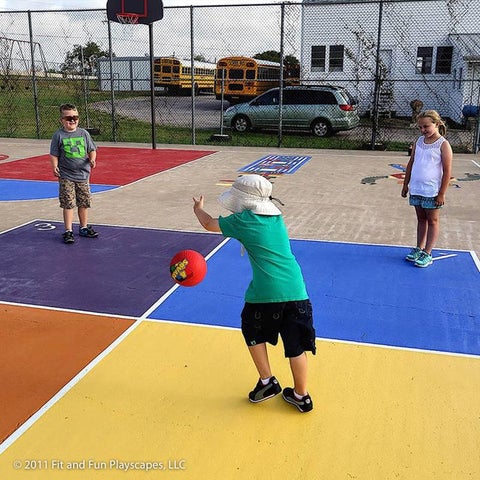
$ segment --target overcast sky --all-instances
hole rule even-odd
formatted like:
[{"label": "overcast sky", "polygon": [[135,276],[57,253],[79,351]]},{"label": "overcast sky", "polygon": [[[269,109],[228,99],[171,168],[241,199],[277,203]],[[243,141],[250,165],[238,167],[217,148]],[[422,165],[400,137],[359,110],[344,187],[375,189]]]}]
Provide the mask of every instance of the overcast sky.
[{"label": "overcast sky", "polygon": [[[281,12],[279,6],[283,0],[163,0],[164,5],[170,9],[162,21],[154,26],[154,55],[159,56],[174,55],[184,59],[191,55],[191,40],[189,6],[197,7],[224,6],[233,8],[225,10],[223,16],[208,8],[200,9],[195,19],[194,31],[195,39],[195,54],[203,56],[208,62],[215,62],[219,57],[237,54],[250,56],[263,51],[280,49],[280,23]],[[44,55],[51,68],[57,68],[74,45],[84,44],[88,41],[94,41],[105,52],[108,48],[108,31],[99,15],[81,14],[76,10],[95,9],[106,9],[106,0],[0,0],[0,12],[31,11],[43,11],[33,17],[34,36],[41,49],[40,54]],[[148,32],[143,28],[134,29],[121,25],[111,24],[111,31],[113,43],[112,49],[116,56],[143,56],[148,54]],[[13,40],[28,41],[28,25],[25,20],[25,15],[5,15],[0,15],[0,36]],[[285,53],[298,55],[298,35],[292,35],[285,44]],[[25,56],[23,44],[14,43],[16,50],[10,55],[19,61]],[[291,32],[298,32],[298,9],[290,17]],[[252,15],[253,5],[260,5]],[[58,9],[63,13],[51,13]],[[177,11],[174,7],[184,7]]]},{"label": "overcast sky", "polygon": [[[79,9],[102,8],[106,8],[106,0],[0,0],[0,11],[35,10],[64,9],[72,10]],[[194,0],[163,0],[164,6],[208,6],[214,4],[226,5],[239,4],[281,3],[284,0]]]}]

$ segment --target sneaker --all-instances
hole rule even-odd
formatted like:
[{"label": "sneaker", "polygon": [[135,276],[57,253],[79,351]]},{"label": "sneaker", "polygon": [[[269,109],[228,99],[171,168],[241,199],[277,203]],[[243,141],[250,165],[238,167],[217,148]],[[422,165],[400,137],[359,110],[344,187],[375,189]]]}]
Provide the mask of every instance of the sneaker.
[{"label": "sneaker", "polygon": [[415,261],[414,265],[418,267],[424,268],[427,267],[433,263],[433,259],[431,255],[424,251],[422,251],[419,256]]},{"label": "sneaker", "polygon": [[79,229],[79,235],[83,237],[91,238],[95,238],[98,237],[98,233],[95,231],[91,225],[86,225],[88,226]]},{"label": "sneaker", "polygon": [[263,385],[260,378],[254,390],[249,393],[249,400],[254,403],[257,403],[268,399],[273,397],[281,392],[281,387],[277,379],[273,375],[269,381],[268,385]]},{"label": "sneaker", "polygon": [[63,242],[66,244],[73,244],[75,240],[74,241],[74,236],[72,231],[68,230],[63,233]]},{"label": "sneaker", "polygon": [[418,258],[420,255],[422,251],[420,248],[416,247],[413,247],[410,252],[404,259],[410,262],[415,262]]},{"label": "sneaker", "polygon": [[300,400],[295,396],[293,388],[288,387],[283,390],[282,395],[285,401],[297,407],[299,411],[303,413],[311,411],[313,408],[313,403],[311,397],[307,394],[300,399]]}]

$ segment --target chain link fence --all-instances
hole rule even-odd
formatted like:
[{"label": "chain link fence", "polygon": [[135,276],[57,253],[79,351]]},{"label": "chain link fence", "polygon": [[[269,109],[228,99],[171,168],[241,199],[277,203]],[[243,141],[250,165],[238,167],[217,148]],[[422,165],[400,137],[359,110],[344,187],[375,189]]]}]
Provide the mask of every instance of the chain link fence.
[{"label": "chain link fence", "polygon": [[[0,12],[0,137],[50,138],[59,125],[58,105],[69,102],[78,105],[82,126],[91,130],[95,139],[104,141],[179,144],[213,144],[221,142],[245,146],[256,146],[406,150],[416,137],[415,116],[419,110],[437,109],[449,124],[448,137],[456,151],[477,153],[479,148],[480,64],[480,0],[354,1],[305,0],[300,3],[187,7],[165,7],[163,19],[151,25],[124,25],[107,21],[106,10]],[[332,85],[344,87],[356,99],[360,122],[356,128],[320,138],[307,131],[292,131],[283,129],[282,108],[278,109],[277,128],[239,133],[222,125],[223,113],[231,103],[215,95],[213,89],[177,91],[152,84],[154,66],[150,57],[175,57],[187,66],[194,66],[194,59],[215,66],[220,59],[232,56],[254,57],[259,54],[276,59],[286,67],[287,61],[297,63],[294,85]],[[285,85],[285,70],[281,70],[278,86]]]}]

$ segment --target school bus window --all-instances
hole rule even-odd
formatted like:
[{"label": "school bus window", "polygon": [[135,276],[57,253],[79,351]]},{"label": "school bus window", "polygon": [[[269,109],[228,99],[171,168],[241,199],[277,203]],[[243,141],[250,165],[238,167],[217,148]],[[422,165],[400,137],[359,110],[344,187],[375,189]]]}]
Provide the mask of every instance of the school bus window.
[{"label": "school bus window", "polygon": [[244,71],[240,69],[231,69],[229,72],[228,78],[233,79],[243,79],[244,77]]}]

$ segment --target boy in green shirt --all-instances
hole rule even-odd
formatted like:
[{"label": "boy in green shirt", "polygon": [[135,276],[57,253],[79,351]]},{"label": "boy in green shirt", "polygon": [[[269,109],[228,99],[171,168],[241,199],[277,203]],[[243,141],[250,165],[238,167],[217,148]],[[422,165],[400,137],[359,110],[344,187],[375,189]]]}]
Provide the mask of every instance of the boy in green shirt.
[{"label": "boy in green shirt", "polygon": [[256,386],[249,394],[250,401],[256,403],[273,397],[282,391],[278,380],[272,375],[266,344],[277,345],[279,333],[284,345],[285,355],[289,360],[295,387],[286,387],[282,393],[283,398],[304,413],[313,410],[312,400],[307,390],[307,350],[315,354],[315,331],[313,326],[312,309],[300,267],[293,255],[286,227],[281,212],[272,201],[272,184],[265,178],[259,175],[244,175],[236,179],[230,190],[220,196],[219,202],[233,214],[226,217],[214,218],[204,210],[204,197],[194,198],[194,211],[201,225],[208,231],[221,232],[224,236],[238,239],[247,251],[253,275],[245,295],[245,303],[242,313],[242,332],[260,377]]}]

